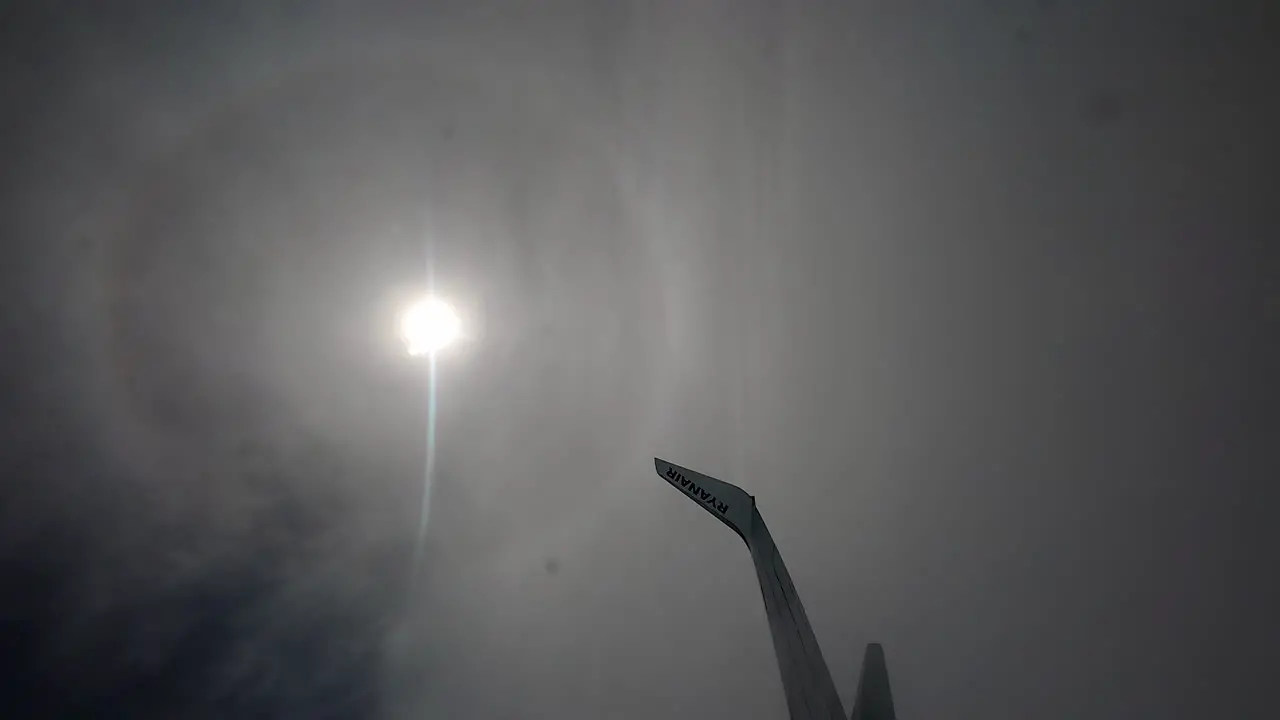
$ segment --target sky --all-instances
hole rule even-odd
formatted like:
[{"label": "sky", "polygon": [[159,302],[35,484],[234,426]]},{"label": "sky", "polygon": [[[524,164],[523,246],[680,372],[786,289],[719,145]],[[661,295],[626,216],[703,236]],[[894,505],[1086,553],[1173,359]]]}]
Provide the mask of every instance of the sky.
[{"label": "sky", "polygon": [[[735,483],[754,495],[786,560],[847,707],[866,642],[883,642],[900,718],[1272,718],[1280,631],[1274,508],[1280,497],[1280,296],[1273,33],[1263,2],[855,2],[751,0],[119,3],[13,2],[0,9],[0,398],[0,714],[5,717],[258,718],[781,718],[787,714],[758,586],[742,542],[653,474],[654,455]],[[430,285],[457,304],[475,338],[436,362],[434,436],[427,436],[430,371],[398,345],[396,311]],[[429,442],[436,450],[425,541],[415,557]]]}]

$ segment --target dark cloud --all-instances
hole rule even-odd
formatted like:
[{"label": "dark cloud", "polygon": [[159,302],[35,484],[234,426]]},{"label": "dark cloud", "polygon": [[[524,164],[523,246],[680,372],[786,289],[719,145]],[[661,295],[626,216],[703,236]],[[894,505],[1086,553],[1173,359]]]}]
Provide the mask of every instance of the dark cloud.
[{"label": "dark cloud", "polygon": [[1121,120],[1124,116],[1126,104],[1125,97],[1117,91],[1104,89],[1092,92],[1087,96],[1083,112],[1085,119],[1089,122],[1102,127],[1113,125]]}]

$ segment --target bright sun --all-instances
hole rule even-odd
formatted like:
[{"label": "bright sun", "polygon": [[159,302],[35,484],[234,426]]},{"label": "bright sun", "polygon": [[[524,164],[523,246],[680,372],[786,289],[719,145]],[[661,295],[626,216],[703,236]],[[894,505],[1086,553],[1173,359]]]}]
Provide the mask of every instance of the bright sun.
[{"label": "bright sun", "polygon": [[413,356],[429,356],[434,355],[459,339],[462,333],[462,323],[454,307],[445,300],[435,297],[428,297],[412,304],[402,313],[400,321],[400,333],[409,354]]}]

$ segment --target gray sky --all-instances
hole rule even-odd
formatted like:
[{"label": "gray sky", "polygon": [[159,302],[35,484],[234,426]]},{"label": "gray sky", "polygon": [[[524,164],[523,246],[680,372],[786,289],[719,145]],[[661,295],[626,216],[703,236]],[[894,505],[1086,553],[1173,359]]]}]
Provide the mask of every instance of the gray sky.
[{"label": "gray sky", "polygon": [[[865,642],[883,642],[901,718],[1265,717],[1278,635],[1267,478],[1277,478],[1275,389],[1254,379],[1279,366],[1280,268],[1262,252],[1276,233],[1265,139],[1280,127],[1262,49],[1271,43],[1260,9],[1175,2],[564,2],[247,3],[181,11],[162,3],[14,10],[4,46],[5,160],[5,333],[12,338],[6,423],[4,569],[20,585],[5,622],[27,633],[11,667],[13,708],[72,714],[96,707],[135,717],[781,718],[786,712],[759,591],[742,543],[652,474],[655,454],[737,484],[756,495],[804,600],[847,706]],[[439,364],[439,470],[418,585],[409,582],[425,456],[426,368],[398,355],[394,313],[425,281],[429,256],[438,285],[470,314],[481,339]]]}]

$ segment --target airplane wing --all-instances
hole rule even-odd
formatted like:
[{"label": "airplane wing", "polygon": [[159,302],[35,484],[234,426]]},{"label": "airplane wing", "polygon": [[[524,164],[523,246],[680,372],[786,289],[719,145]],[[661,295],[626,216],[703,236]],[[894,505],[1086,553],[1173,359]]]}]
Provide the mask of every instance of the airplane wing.
[{"label": "airplane wing", "polygon": [[[754,498],[736,486],[656,458],[655,467],[658,474],[736,532],[747,543],[757,573],[790,714],[793,720],[845,720],[844,710],[806,613],[779,552],[755,504]],[[866,720],[882,720],[878,716]]]},{"label": "airplane wing", "polygon": [[746,541],[750,534],[754,498],[738,487],[655,457],[655,469],[660,476],[730,528]]},{"label": "airplane wing", "polygon": [[851,720],[895,720],[895,712],[883,647],[877,643],[870,643],[866,648],[862,670],[852,713]]}]

